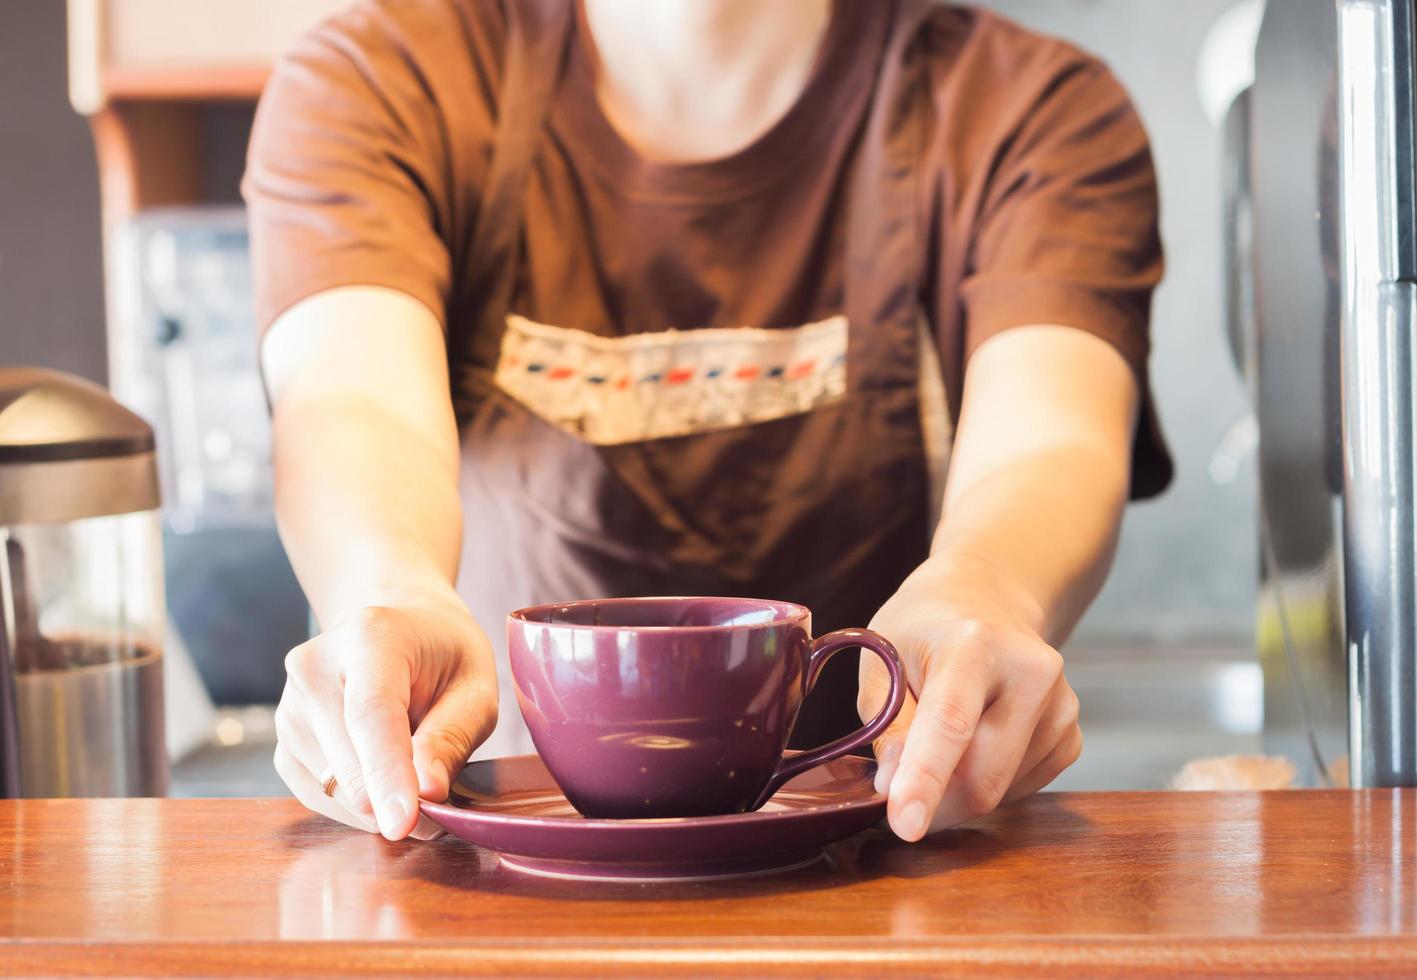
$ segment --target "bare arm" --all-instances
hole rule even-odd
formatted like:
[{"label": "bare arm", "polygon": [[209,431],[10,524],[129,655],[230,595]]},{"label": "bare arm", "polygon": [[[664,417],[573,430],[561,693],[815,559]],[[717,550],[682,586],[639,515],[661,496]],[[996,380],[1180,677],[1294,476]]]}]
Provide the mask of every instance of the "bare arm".
[{"label": "bare arm", "polygon": [[331,623],[356,607],[384,602],[412,585],[451,587],[456,571],[462,525],[457,484],[458,448],[449,392],[446,355],[440,326],[431,312],[410,297],[378,287],[349,287],[323,293],[292,308],[271,329],[262,348],[262,361],[272,401],[277,515],[283,540],[319,622]]},{"label": "bare arm", "polygon": [[[296,795],[313,808],[356,826],[401,838],[415,826],[417,796],[443,797],[453,774],[496,721],[496,685],[488,643],[453,590],[462,533],[457,481],[458,448],[442,329],[429,309],[404,294],[376,287],[347,287],[321,293],[293,307],[270,328],[261,352],[272,401],[277,515],[283,542],[319,622],[322,634],[289,654],[287,686],[278,713],[277,767]],[[317,785],[326,766],[335,773],[339,788],[332,800]]]},{"label": "bare arm", "polygon": [[1090,334],[1064,327],[1034,327],[1009,330],[982,346],[971,361],[957,441],[932,554],[948,561],[951,556],[988,558],[1039,603],[1039,631],[1050,644],[1061,645],[1099,590],[1109,569],[1128,491],[1132,437],[1138,410],[1138,389],[1129,367],[1110,345]]},{"label": "bare arm", "polygon": [[[1129,483],[1131,442],[1138,410],[1138,384],[1120,353],[1092,334],[1065,327],[1041,326],[1010,329],[985,342],[970,361],[943,511],[930,556],[881,610],[873,624],[901,646],[915,696],[877,746],[882,763],[878,786],[889,791],[891,824],[907,840],[991,810],[1002,800],[1038,790],[1074,761],[1081,749],[1076,697],[1065,680],[1057,651],[1101,586],[1111,562]],[[863,659],[862,708],[878,705],[883,681]]]}]

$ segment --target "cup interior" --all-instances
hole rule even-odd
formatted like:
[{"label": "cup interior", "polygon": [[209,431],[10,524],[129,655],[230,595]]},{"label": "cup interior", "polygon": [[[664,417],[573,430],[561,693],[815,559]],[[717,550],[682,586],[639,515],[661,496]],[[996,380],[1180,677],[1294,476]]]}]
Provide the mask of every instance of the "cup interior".
[{"label": "cup interior", "polygon": [[806,608],[791,603],[769,600],[710,597],[667,597],[662,598],[604,599],[535,607],[518,611],[512,617],[531,623],[614,629],[692,629],[762,626],[797,620],[807,615]]}]

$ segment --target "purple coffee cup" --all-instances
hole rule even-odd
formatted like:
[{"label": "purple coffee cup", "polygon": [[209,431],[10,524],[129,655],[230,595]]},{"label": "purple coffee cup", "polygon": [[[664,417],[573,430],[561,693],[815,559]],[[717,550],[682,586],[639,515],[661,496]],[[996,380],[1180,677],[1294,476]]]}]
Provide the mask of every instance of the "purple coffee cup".
[{"label": "purple coffee cup", "polygon": [[[608,818],[668,818],[745,812],[759,808],[791,777],[872,741],[886,729],[902,707],[906,688],[899,656],[890,641],[867,629],[845,629],[812,639],[809,609],[789,602],[717,597],[667,597],[592,600],[519,609],[508,617],[509,652],[519,705],[541,759],[569,801],[585,816]],[[858,647],[880,656],[890,674],[890,695],[875,718],[853,733],[818,748],[789,755],[784,752],[800,708],[826,661],[838,651]]]}]

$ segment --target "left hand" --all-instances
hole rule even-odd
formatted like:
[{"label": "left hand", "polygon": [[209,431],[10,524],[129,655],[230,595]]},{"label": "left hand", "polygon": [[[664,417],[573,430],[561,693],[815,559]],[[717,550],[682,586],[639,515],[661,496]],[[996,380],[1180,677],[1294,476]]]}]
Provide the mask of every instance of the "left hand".
[{"label": "left hand", "polygon": [[[1078,699],[1063,674],[1063,657],[1041,637],[1042,615],[1036,602],[985,560],[957,556],[935,556],[919,567],[877,614],[870,626],[893,641],[901,654],[911,692],[895,722],[876,742],[878,791],[887,792],[889,825],[900,838],[910,841],[992,811],[998,804],[1039,791],[1077,759],[1082,749]],[[858,706],[863,718],[873,717],[884,700],[889,680],[876,657],[862,657]]]}]

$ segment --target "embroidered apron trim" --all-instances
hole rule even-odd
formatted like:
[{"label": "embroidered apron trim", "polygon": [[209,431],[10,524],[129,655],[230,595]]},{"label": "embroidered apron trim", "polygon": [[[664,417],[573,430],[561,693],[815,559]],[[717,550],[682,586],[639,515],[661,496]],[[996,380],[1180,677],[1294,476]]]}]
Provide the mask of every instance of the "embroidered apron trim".
[{"label": "embroidered apron trim", "polygon": [[840,315],[791,329],[711,328],[604,337],[578,330],[538,323],[509,313],[495,374],[496,386],[541,418],[591,444],[607,445],[680,436],[745,425],[804,413],[842,396],[846,389],[847,317]]}]

